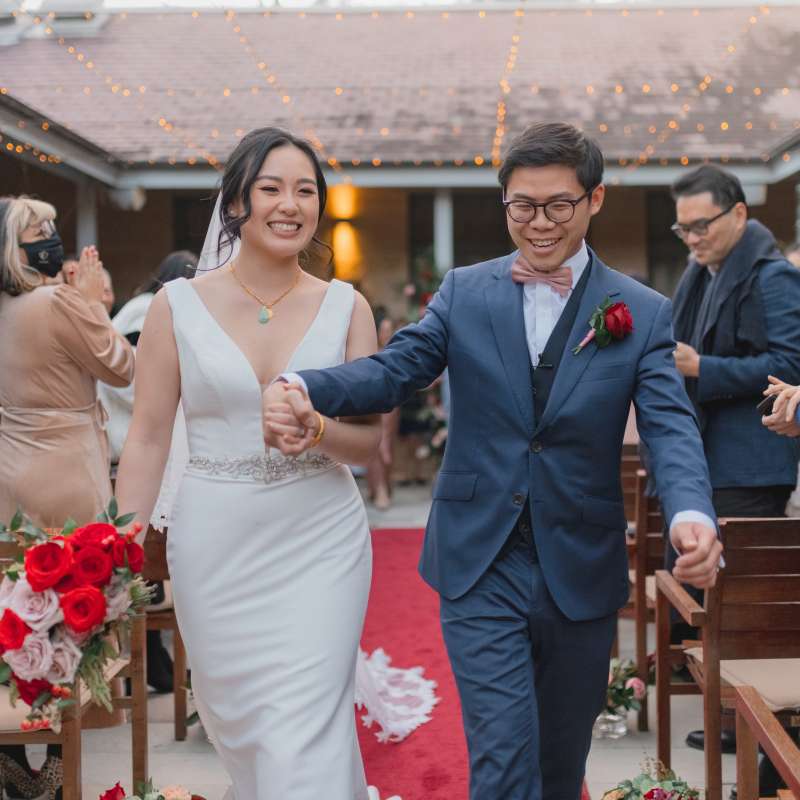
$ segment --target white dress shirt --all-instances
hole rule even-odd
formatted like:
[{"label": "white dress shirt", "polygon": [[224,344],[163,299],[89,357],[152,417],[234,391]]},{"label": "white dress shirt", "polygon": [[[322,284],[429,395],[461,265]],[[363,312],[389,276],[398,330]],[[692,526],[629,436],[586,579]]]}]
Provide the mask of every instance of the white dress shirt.
[{"label": "white dress shirt", "polygon": [[[550,336],[567,304],[572,291],[564,298],[553,287],[541,282],[531,282],[523,285],[523,308],[525,331],[532,366],[537,366]],[[572,290],[575,288],[589,262],[589,255],[585,242],[582,242],[580,249],[571,257],[565,261],[563,266],[572,268]]]}]

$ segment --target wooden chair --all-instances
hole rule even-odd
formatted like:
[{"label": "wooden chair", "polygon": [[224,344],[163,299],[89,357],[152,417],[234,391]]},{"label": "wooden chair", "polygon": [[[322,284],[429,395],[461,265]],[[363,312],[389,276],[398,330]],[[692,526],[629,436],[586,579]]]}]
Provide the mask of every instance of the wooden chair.
[{"label": "wooden chair", "polygon": [[[185,741],[187,734],[187,721],[188,675],[185,649],[173,607],[160,610],[147,612],[147,630],[171,630],[173,635],[174,738],[178,741]],[[161,532],[151,527],[148,530],[144,543],[145,555],[145,566],[143,574],[148,581],[169,581],[169,575],[166,556],[166,532]]]},{"label": "wooden chair", "polygon": [[[24,732],[19,728],[28,711],[28,706],[19,700],[13,709],[9,701],[9,688],[0,687],[0,745],[52,744],[61,746],[63,769],[63,800],[82,800],[82,755],[81,744],[82,720],[93,707],[89,693],[82,681],[78,681],[73,692],[74,705],[64,711],[61,732],[45,731]],[[112,698],[113,708],[131,711],[132,779],[134,785],[147,779],[148,771],[147,693],[145,669],[146,649],[145,620],[142,614],[132,620],[129,655],[120,657],[106,666],[105,675],[109,681],[115,678],[129,678],[132,693]],[[0,558],[6,558],[12,546],[2,545]]]},{"label": "wooden chair", "polygon": [[[655,618],[656,591],[655,586],[655,572],[664,567],[664,548],[663,519],[657,498],[649,497],[645,493],[648,477],[645,470],[641,469],[636,472],[636,505],[635,528],[632,561],[633,565],[629,571],[635,626],[635,660],[639,677],[647,684],[649,669],[647,647],[647,623]],[[638,716],[638,730],[648,731],[648,697],[645,693]]]},{"label": "wooden chair", "polygon": [[[752,685],[784,725],[800,724],[794,709],[800,708],[800,525],[796,519],[724,519],[719,521],[727,565],[721,570],[715,587],[706,591],[702,608],[670,574],[660,569],[656,574],[657,596],[656,609],[657,657],[658,758],[668,767],[671,760],[670,696],[676,694],[703,694],[706,790],[707,800],[721,800],[721,708],[734,708],[736,700],[735,686]],[[688,624],[700,629],[700,641],[670,645],[670,606],[674,607]],[[694,680],[694,684],[671,684],[672,664],[686,664]]]},{"label": "wooden chair", "polygon": [[758,800],[758,749],[760,745],[789,789],[782,792],[788,800],[800,800],[800,748],[793,742],[761,696],[753,687],[737,687],[735,691],[736,709],[737,771],[737,800]]},{"label": "wooden chair", "polygon": [[623,502],[630,532],[632,531],[636,517],[637,485],[637,473],[642,467],[638,452],[638,445],[623,445],[620,471],[623,496]]}]

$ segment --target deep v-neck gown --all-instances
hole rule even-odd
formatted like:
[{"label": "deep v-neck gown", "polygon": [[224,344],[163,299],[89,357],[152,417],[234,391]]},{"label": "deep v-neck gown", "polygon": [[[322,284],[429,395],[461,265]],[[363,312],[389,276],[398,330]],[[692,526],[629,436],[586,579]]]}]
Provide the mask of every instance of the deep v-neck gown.
[{"label": "deep v-neck gown", "polygon": [[[353,704],[355,666],[371,576],[371,549],[365,509],[349,469],[311,451],[297,459],[285,459],[277,450],[264,451],[261,416],[261,388],[249,360],[216,321],[189,282],[181,278],[166,285],[181,370],[181,397],[187,425],[190,459],[176,496],[168,539],[168,557],[177,617],[185,641],[201,718],[233,782],[227,797],[239,800],[367,800],[367,789],[356,734]],[[331,367],[343,362],[354,297],[352,286],[333,280],[314,321],[288,363],[287,370]]]}]

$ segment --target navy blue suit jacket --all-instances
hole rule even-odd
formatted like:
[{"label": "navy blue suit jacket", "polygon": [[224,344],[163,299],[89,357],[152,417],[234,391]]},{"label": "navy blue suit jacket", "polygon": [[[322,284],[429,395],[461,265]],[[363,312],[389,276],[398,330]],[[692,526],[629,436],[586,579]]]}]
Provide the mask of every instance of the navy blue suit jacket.
[{"label": "navy blue suit jacket", "polygon": [[[648,444],[667,520],[680,510],[694,509],[714,518],[707,470],[696,420],[672,357],[671,304],[666,298],[602,264],[594,254],[592,270],[542,418],[534,419],[530,364],[523,319],[523,289],[509,277],[516,254],[448,272],[422,320],[399,331],[382,352],[331,369],[300,372],[316,409],[330,417],[386,412],[428,385],[448,366],[451,394],[448,442],[435,487],[420,566],[423,579],[450,600],[467,592],[494,560],[509,535],[527,497],[530,502],[535,543],[548,587],[559,608],[572,620],[594,619],[611,613],[628,601],[628,584],[620,464],[623,435],[631,401],[636,404],[639,432]],[[587,333],[589,316],[606,297],[629,304],[634,322],[633,334],[600,350],[593,342],[576,356],[571,351]]]}]

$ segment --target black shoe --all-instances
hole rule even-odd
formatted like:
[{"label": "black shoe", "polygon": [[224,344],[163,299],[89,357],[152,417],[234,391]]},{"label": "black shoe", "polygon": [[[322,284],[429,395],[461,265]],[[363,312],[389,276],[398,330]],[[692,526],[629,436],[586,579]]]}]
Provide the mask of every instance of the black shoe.
[{"label": "black shoe", "polygon": [[[721,752],[727,754],[734,754],[736,751],[736,739],[734,731],[724,730],[721,733]],[[699,750],[704,750],[704,730],[691,731],[687,736],[686,741],[687,746]]]},{"label": "black shoe", "polygon": [[731,789],[729,797],[729,800],[738,800],[738,796],[737,787],[734,785]]}]

